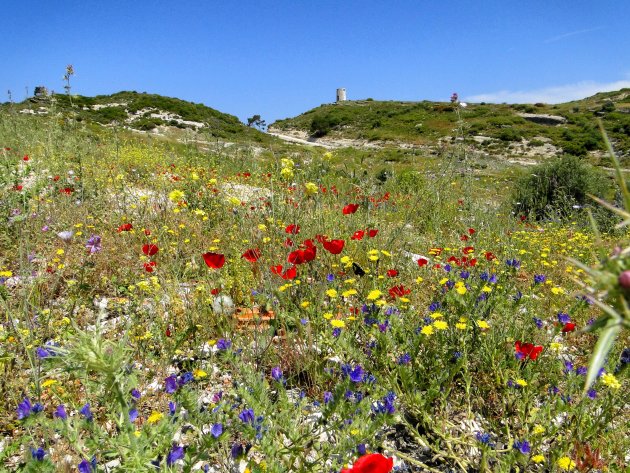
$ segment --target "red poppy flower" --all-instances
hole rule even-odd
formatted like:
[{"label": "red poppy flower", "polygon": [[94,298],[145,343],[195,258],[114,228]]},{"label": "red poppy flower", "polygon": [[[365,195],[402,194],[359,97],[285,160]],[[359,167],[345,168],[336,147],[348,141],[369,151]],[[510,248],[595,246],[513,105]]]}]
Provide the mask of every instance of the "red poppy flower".
[{"label": "red poppy flower", "polygon": [[219,294],[221,291],[221,289],[219,288],[214,288],[211,290],[211,294],[215,296]]},{"label": "red poppy flower", "polygon": [[74,191],[72,188],[68,187],[61,189],[58,191],[62,194],[67,195],[71,195]]},{"label": "red poppy flower", "polygon": [[484,255],[486,260],[489,261],[496,259],[496,257],[492,252],[487,251]]},{"label": "red poppy flower", "polygon": [[378,453],[371,454],[368,454],[361,457],[355,461],[352,468],[348,469],[342,469],[340,473],[388,473],[392,471],[393,467],[393,458],[388,458]]},{"label": "red poppy flower", "polygon": [[297,265],[301,264],[305,262],[304,254],[304,250],[299,249],[292,252],[288,255],[287,261],[292,264]]},{"label": "red poppy flower", "polygon": [[417,261],[418,266],[421,267],[422,267],[428,264],[428,260],[425,258],[419,258]]},{"label": "red poppy flower", "polygon": [[317,248],[314,246],[308,246],[304,251],[304,258],[305,262],[309,262],[315,259],[316,255]]},{"label": "red poppy flower", "polygon": [[472,228],[469,228],[468,231],[469,235],[471,235],[471,236],[475,233],[477,232]]},{"label": "red poppy flower", "polygon": [[225,263],[225,256],[222,254],[211,252],[209,252],[202,255],[203,258],[207,266],[213,269],[218,269],[222,268]]},{"label": "red poppy flower", "polygon": [[284,246],[287,247],[292,247],[294,244],[293,240],[292,240],[289,238],[287,238],[284,243]]},{"label": "red poppy flower", "polygon": [[121,225],[117,228],[118,233],[129,231],[133,229],[133,225],[130,223],[126,223]]},{"label": "red poppy flower", "polygon": [[300,231],[300,226],[295,224],[290,224],[285,228],[285,232],[290,234],[297,235]]},{"label": "red poppy flower", "polygon": [[395,286],[389,289],[389,293],[392,298],[400,297],[404,297],[406,295],[410,294],[411,290],[406,288],[402,285],[398,286]]},{"label": "red poppy flower", "polygon": [[378,234],[379,230],[377,229],[372,229],[368,230],[368,236],[371,238],[375,237]]},{"label": "red poppy flower", "polygon": [[14,185],[14,189],[17,191],[19,191],[23,190],[23,185],[17,185],[15,187]]},{"label": "red poppy flower", "polygon": [[253,263],[257,261],[260,257],[261,253],[259,249],[248,249],[247,251],[242,254],[242,258],[246,259],[248,261]]},{"label": "red poppy flower", "polygon": [[24,161],[29,161],[29,159],[30,159],[28,155],[24,155],[23,160]]},{"label": "red poppy flower", "polygon": [[297,275],[297,271],[296,266],[293,266],[289,268],[283,273],[283,266],[281,265],[271,266],[271,272],[278,275],[284,279],[286,280],[290,279],[294,279]]},{"label": "red poppy flower", "polygon": [[387,271],[387,276],[392,278],[398,276],[399,272],[398,271],[394,269],[391,269]]},{"label": "red poppy flower", "polygon": [[142,252],[146,255],[148,256],[152,256],[158,253],[159,249],[157,245],[153,244],[144,244],[142,248]]},{"label": "red poppy flower", "polygon": [[151,273],[154,271],[156,264],[156,262],[152,261],[144,263],[144,267],[145,271]]},{"label": "red poppy flower", "polygon": [[469,240],[469,236],[465,235],[461,235],[460,238],[461,241],[467,241]]},{"label": "red poppy flower", "polygon": [[57,175],[53,177],[53,181],[55,182],[59,181],[60,177],[61,176]]},{"label": "red poppy flower", "polygon": [[147,236],[151,235],[151,231],[148,229],[144,229],[144,234]]},{"label": "red poppy flower", "polygon": [[574,331],[576,327],[575,323],[571,322],[569,322],[565,324],[564,325],[561,332],[566,333]]},{"label": "red poppy flower", "polygon": [[462,248],[462,252],[465,254],[470,254],[474,252],[474,247],[470,246],[469,246]]},{"label": "red poppy flower", "polygon": [[522,343],[519,341],[515,341],[515,349],[517,357],[523,361],[527,359],[536,360],[541,352],[543,351],[543,346],[536,346],[531,343]]},{"label": "red poppy flower", "polygon": [[351,238],[351,240],[362,240],[365,234],[365,230],[357,230],[353,235]]},{"label": "red poppy flower", "polygon": [[346,241],[337,239],[337,240],[324,241],[322,244],[326,250],[335,255],[341,253],[344,247]]},{"label": "red poppy flower", "polygon": [[346,215],[355,213],[358,209],[359,208],[359,204],[347,204],[343,209],[343,214]]}]

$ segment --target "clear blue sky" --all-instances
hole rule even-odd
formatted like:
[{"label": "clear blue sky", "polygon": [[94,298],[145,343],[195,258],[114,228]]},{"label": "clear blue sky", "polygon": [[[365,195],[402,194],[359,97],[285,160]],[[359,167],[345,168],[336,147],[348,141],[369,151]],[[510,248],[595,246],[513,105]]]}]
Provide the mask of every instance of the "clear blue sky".
[{"label": "clear blue sky", "polygon": [[74,64],[73,93],[85,95],[107,94],[122,90],[146,91],[203,103],[243,119],[257,113],[268,121],[295,115],[320,104],[333,101],[336,87],[346,87],[349,99],[447,100],[453,91],[472,101],[561,101],[581,97],[603,89],[630,87],[630,0],[439,0],[287,1],[89,0],[6,0],[0,8],[3,18],[0,34],[0,101],[7,101],[6,91],[11,89],[15,101],[24,99],[26,86],[43,85],[62,93],[65,64]]}]

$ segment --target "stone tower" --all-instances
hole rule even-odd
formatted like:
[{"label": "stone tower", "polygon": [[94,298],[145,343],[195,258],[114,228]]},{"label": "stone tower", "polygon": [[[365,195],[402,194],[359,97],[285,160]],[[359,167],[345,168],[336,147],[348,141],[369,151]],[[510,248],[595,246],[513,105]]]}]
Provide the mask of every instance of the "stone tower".
[{"label": "stone tower", "polygon": [[347,100],[346,95],[346,89],[344,88],[338,88],[336,92],[336,102],[346,101]]}]

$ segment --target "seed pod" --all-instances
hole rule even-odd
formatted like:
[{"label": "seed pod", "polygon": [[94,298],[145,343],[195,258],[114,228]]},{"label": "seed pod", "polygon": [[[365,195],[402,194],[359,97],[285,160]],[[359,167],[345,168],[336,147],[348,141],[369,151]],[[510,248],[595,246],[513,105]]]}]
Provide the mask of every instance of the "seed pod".
[{"label": "seed pod", "polygon": [[630,289],[630,270],[626,270],[621,273],[618,278],[618,282],[621,287],[626,290]]}]

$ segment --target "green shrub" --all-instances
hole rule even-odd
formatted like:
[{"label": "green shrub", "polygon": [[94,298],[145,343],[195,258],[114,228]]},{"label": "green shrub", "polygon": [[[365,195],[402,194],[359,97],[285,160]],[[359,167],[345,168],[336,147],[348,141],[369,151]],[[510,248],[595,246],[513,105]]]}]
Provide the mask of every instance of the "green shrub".
[{"label": "green shrub", "polygon": [[558,218],[562,220],[575,217],[583,209],[590,208],[599,224],[607,228],[611,227],[609,216],[587,196],[590,194],[605,198],[611,189],[603,173],[576,156],[564,155],[564,156],[533,168],[530,173],[517,181],[512,196],[512,206],[514,213],[527,215],[537,220],[552,218]]},{"label": "green shrub", "polygon": [[328,115],[319,115],[314,117],[311,123],[310,132],[313,137],[322,137],[328,134],[335,126],[339,125],[341,120],[339,118]]}]

